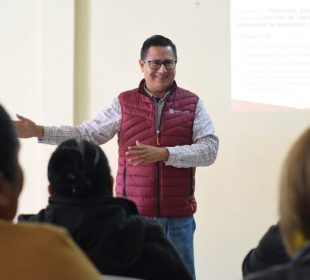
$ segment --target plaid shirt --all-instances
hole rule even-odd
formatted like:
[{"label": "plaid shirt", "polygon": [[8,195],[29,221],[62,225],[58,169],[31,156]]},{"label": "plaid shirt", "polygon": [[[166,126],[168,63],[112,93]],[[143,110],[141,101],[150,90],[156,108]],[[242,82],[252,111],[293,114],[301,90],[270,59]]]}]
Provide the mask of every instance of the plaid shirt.
[{"label": "plaid shirt", "polygon": [[[200,166],[207,166],[213,163],[216,159],[219,142],[217,137],[214,133],[214,129],[213,124],[201,100],[199,99],[196,109],[193,130],[193,144],[173,147],[167,147],[169,153],[169,157],[165,164],[180,168],[184,168]],[[118,98],[114,98],[110,104],[97,115],[94,119],[86,121],[77,126],[62,126],[58,127],[54,126],[44,126],[44,137],[38,142],[50,144],[58,144],[70,138],[83,138],[100,145],[105,143],[111,139],[119,132],[122,119],[121,107]],[[162,105],[163,107],[164,100],[162,100]]]}]

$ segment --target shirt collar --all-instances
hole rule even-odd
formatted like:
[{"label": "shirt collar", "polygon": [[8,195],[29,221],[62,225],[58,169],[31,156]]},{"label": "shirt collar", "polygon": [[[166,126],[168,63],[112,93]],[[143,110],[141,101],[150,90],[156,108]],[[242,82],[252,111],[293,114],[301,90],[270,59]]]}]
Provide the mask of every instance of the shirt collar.
[{"label": "shirt collar", "polygon": [[147,95],[148,95],[152,98],[158,101],[161,100],[163,101],[166,100],[166,99],[168,96],[170,92],[170,90],[168,90],[162,98],[159,98],[157,97],[153,94],[146,88],[146,84],[144,84],[144,89]]}]

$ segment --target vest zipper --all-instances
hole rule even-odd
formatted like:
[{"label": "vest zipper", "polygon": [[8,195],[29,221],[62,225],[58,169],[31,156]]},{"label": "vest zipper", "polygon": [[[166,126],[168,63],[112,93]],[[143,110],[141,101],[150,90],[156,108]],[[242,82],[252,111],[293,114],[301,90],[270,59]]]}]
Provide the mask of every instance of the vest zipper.
[{"label": "vest zipper", "polygon": [[160,162],[157,162],[157,172],[156,170],[157,176],[157,181],[156,179],[157,183],[157,216],[159,217],[161,216],[160,209]]},{"label": "vest zipper", "polygon": [[[160,197],[161,193],[160,188],[161,186],[160,181],[160,162],[157,162],[156,165],[156,173],[157,195],[157,217],[160,217],[161,215],[160,210],[161,206],[160,201]],[[161,116],[159,115],[159,111],[158,106],[160,106],[159,104],[159,100],[157,100],[155,101],[156,107],[156,142],[159,147],[160,145],[160,124]]]},{"label": "vest zipper", "polygon": [[160,140],[159,139],[160,131],[158,128],[156,131],[156,142],[159,147],[160,145]]}]

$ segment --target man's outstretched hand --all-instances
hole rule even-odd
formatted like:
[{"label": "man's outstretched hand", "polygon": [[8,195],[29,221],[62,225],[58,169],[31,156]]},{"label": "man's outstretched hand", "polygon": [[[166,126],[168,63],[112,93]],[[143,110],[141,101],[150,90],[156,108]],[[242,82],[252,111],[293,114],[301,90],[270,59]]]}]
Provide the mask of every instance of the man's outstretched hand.
[{"label": "man's outstretched hand", "polygon": [[31,120],[24,117],[20,115],[16,114],[18,120],[14,121],[18,137],[22,138],[26,138],[37,137],[40,139],[44,136],[44,131],[43,127],[38,125],[34,122]]}]

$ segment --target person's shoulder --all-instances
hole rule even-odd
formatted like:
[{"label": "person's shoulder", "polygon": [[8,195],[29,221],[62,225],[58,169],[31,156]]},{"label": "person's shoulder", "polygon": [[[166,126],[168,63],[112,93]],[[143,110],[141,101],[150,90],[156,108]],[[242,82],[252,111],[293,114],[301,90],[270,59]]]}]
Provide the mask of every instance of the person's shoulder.
[{"label": "person's shoulder", "polygon": [[126,211],[126,213],[130,214],[131,215],[139,215],[138,210],[136,205],[133,201],[126,199],[118,197],[112,197],[110,198],[105,198],[104,200],[106,205],[110,204],[111,205],[120,207]]},{"label": "person's shoulder", "polygon": [[15,229],[20,232],[24,237],[25,238],[30,237],[39,239],[43,241],[44,240],[51,240],[51,242],[58,240],[58,241],[66,239],[70,236],[69,235],[66,229],[59,226],[57,226],[45,223],[35,224],[37,223],[20,223],[13,226],[17,228]]},{"label": "person's shoulder", "polygon": [[161,224],[155,220],[151,219],[146,219],[142,217],[138,217],[142,219],[144,224],[147,238],[153,240],[161,240],[166,239],[166,236],[164,232],[163,228]]},{"label": "person's shoulder", "polygon": [[139,92],[139,88],[131,88],[133,89],[129,89],[121,92],[118,96],[119,99],[121,97],[128,94],[137,93]]},{"label": "person's shoulder", "polygon": [[[99,279],[99,271],[93,266],[85,255],[74,242],[66,230],[60,227],[42,223],[38,224],[32,223],[21,223],[17,224],[3,223],[0,227],[1,254],[0,259],[9,268],[1,273],[5,276],[5,279],[20,279],[12,275],[20,274],[24,279],[56,279],[60,280],[67,279]],[[16,271],[11,269],[13,263]]]},{"label": "person's shoulder", "polygon": [[[308,270],[307,272],[301,271],[300,267],[292,267],[291,264],[287,263],[287,264],[276,265],[266,269],[252,273],[248,275],[243,279],[246,280],[297,280],[296,276],[299,275],[303,275],[303,277],[307,275],[310,276]],[[300,278],[303,279],[309,279],[307,278]]]},{"label": "person's shoulder", "polygon": [[180,94],[191,97],[196,97],[194,98],[199,99],[199,96],[197,94],[190,90],[183,88],[184,87],[175,86],[175,92],[178,94]]},{"label": "person's shoulder", "polygon": [[20,236],[24,239],[31,238],[35,238],[39,236],[41,236],[45,238],[53,237],[54,236],[58,238],[59,237],[67,235],[66,230],[63,228],[56,226],[48,224],[40,223],[31,223],[21,222],[17,224],[13,224],[8,222],[2,222],[0,225],[2,233],[6,233],[6,235],[10,235],[16,237]]},{"label": "person's shoulder", "polygon": [[1,246],[6,248],[3,250],[7,250],[11,247],[10,251],[15,251],[22,246],[23,250],[23,254],[30,254],[37,262],[40,258],[39,255],[44,255],[48,251],[55,249],[49,256],[52,255],[60,254],[65,251],[71,251],[73,242],[70,237],[66,230],[60,227],[42,223],[39,224],[35,223],[20,223],[16,224],[7,224],[5,227],[1,226],[0,233],[1,241]]}]

